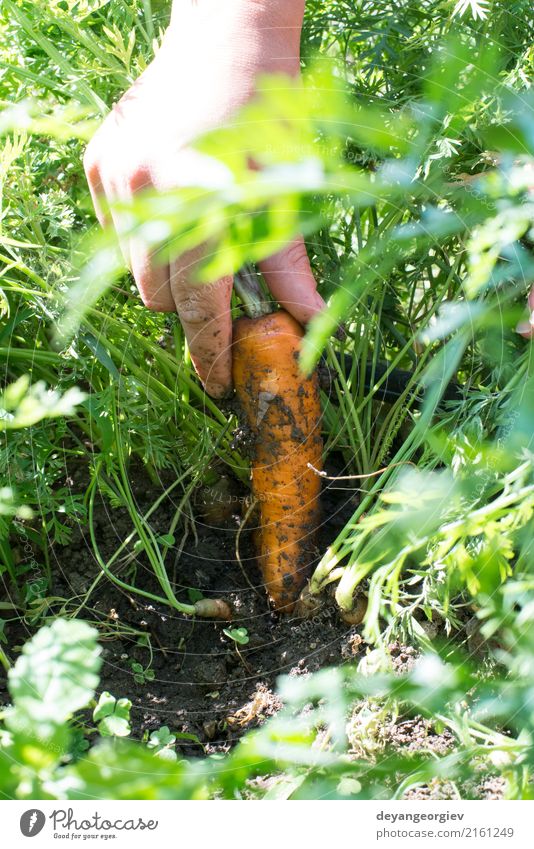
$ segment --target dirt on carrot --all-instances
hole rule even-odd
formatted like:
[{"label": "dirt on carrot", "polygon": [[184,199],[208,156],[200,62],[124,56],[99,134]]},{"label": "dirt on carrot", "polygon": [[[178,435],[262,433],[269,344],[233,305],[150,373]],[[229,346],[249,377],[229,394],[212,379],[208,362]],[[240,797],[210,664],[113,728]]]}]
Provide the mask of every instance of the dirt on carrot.
[{"label": "dirt on carrot", "polygon": [[245,413],[247,426],[254,436],[251,482],[253,498],[257,501],[258,517],[255,538],[262,573],[267,591],[275,609],[290,614],[309,573],[309,568],[316,555],[316,533],[320,518],[319,506],[320,478],[309,467],[322,468],[321,412],[317,374],[302,375],[298,361],[303,331],[300,325],[284,310],[257,318],[243,317],[234,322],[233,375],[237,398]]}]

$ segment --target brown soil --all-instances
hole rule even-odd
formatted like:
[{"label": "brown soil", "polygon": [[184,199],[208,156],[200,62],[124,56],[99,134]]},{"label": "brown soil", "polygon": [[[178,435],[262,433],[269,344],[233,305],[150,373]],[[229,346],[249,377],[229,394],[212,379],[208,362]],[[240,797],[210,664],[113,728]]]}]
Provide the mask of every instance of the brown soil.
[{"label": "brown soil", "polygon": [[[199,505],[194,528],[183,541],[178,539],[166,562],[178,599],[190,604],[192,591],[199,591],[206,597],[223,597],[231,603],[236,615],[231,623],[186,618],[173,609],[124,592],[102,576],[80,615],[101,627],[104,647],[100,691],[109,690],[114,696],[131,698],[132,737],[140,738],[165,724],[178,735],[177,748],[186,757],[228,751],[246,731],[262,723],[282,706],[275,692],[278,675],[305,675],[326,666],[357,661],[368,649],[360,634],[362,627],[343,624],[333,603],[324,606],[310,618],[285,617],[270,611],[253,555],[250,531],[241,533],[239,564],[235,556],[236,536],[246,493],[233,482],[229,486],[216,485],[217,500],[228,492],[235,509],[219,511],[226,519],[216,522],[210,509],[210,522],[206,518],[205,493],[192,502]],[[54,597],[71,600],[67,610],[73,611],[101,572],[95,559],[87,527],[80,525],[74,528],[71,543],[53,550]],[[414,751],[423,746],[439,755],[447,752],[455,744],[449,732],[437,733],[421,718],[406,720],[401,717],[381,731],[385,745]],[[318,544],[321,551],[333,540],[357,506],[357,494],[344,482],[323,482],[322,497],[323,523]],[[133,528],[125,510],[110,507],[108,497],[102,492],[95,511],[95,531],[101,555],[108,560]],[[170,479],[154,486],[139,467],[130,469],[131,484],[139,512],[145,514]],[[144,555],[138,555],[120,573],[121,578],[156,594],[162,593]],[[456,789],[439,780],[408,792],[407,799],[455,798]],[[168,498],[150,518],[154,534],[167,534],[177,505]],[[416,655],[414,648],[393,644],[390,648],[394,668],[400,673],[411,667]],[[499,798],[503,791],[499,780],[483,774],[475,793],[482,798]],[[6,629],[10,647],[19,646],[32,636],[33,628],[18,621]],[[239,646],[223,632],[229,628],[247,628],[249,644]],[[88,480],[85,469],[72,471],[72,488],[82,492]],[[137,662],[153,673],[153,680],[136,681],[130,664]],[[9,699],[0,681],[0,705]],[[334,462],[327,470],[331,474],[340,473]]]},{"label": "brown soil", "polygon": [[[133,736],[138,737],[165,724],[175,732],[195,735],[207,752],[227,750],[246,730],[262,722],[280,706],[274,691],[277,677],[285,673],[302,674],[355,657],[351,639],[357,631],[340,621],[334,604],[325,606],[311,619],[281,616],[270,611],[253,555],[250,531],[241,533],[239,565],[234,552],[245,492],[236,495],[234,483],[232,491],[233,514],[216,525],[212,516],[207,522],[204,505],[195,517],[195,533],[190,532],[182,548],[177,529],[177,542],[166,561],[177,597],[186,603],[191,603],[191,591],[199,591],[206,597],[222,597],[230,602],[235,612],[232,623],[187,618],[169,607],[126,593],[102,577],[81,615],[105,626],[101,689],[132,700]],[[76,527],[69,545],[55,549],[53,594],[65,598],[84,595],[99,573],[86,527]],[[110,508],[108,498],[102,495],[95,510],[95,533],[102,556],[107,560],[133,528],[126,511]],[[326,519],[320,532],[320,548],[324,551],[357,506],[354,491],[331,484],[323,488],[323,514]],[[119,576],[140,588],[161,594],[146,558],[140,554]],[[160,493],[139,470],[131,469],[130,477],[139,512],[145,513]],[[168,498],[150,518],[154,534],[167,534],[177,504]],[[150,649],[137,643],[144,634],[149,639],[153,654],[153,680],[137,683],[130,668],[133,661],[149,667]],[[239,646],[223,632],[229,628],[247,628],[249,643]],[[198,743],[183,739],[179,744],[183,754],[196,755],[202,753]],[[358,644],[357,652],[365,651],[364,644]],[[139,633],[124,633],[125,628]]]}]

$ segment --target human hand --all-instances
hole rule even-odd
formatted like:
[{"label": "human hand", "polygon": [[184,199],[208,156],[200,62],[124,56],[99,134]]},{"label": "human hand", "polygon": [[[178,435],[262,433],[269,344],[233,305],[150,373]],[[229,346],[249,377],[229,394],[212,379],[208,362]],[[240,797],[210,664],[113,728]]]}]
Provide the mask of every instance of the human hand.
[{"label": "human hand", "polygon": [[[202,133],[228,123],[243,104],[253,96],[258,74],[280,72],[296,76],[300,73],[299,50],[304,0],[180,0],[174,0],[172,21],[156,58],[112,110],[87,147],[84,165],[97,216],[102,226],[112,224],[121,237],[121,222],[112,206],[118,201],[127,202],[137,193],[147,188],[163,191],[189,185],[200,186],[217,177],[217,164],[207,160],[191,146]],[[231,388],[231,351],[232,329],[230,309],[232,278],[228,276],[205,285],[193,282],[195,267],[203,254],[197,249],[166,263],[139,238],[122,236],[121,247],[145,305],[155,311],[177,311],[187,339],[193,363],[209,395],[222,398]],[[323,307],[301,237],[258,264],[273,296],[303,325]]]},{"label": "human hand", "polygon": [[525,320],[520,321],[516,328],[518,333],[526,338],[530,339],[534,338],[534,288],[532,288],[528,297],[527,302],[529,313],[529,318]]}]

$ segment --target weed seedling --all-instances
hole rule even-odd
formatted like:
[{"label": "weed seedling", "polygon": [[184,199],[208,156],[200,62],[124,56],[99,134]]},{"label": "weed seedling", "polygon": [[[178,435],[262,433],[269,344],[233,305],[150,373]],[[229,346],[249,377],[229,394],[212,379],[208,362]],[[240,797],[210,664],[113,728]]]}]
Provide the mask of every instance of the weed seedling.
[{"label": "weed seedling", "polygon": [[142,685],[146,683],[154,680],[155,674],[153,670],[149,668],[144,668],[140,663],[135,661],[131,661],[131,668],[133,675],[135,683]]},{"label": "weed seedling", "polygon": [[231,628],[223,629],[223,633],[231,640],[233,641],[236,653],[240,661],[249,673],[251,671],[250,667],[239,650],[239,646],[244,646],[248,644],[250,640],[247,629],[243,627],[239,627],[237,628]]}]

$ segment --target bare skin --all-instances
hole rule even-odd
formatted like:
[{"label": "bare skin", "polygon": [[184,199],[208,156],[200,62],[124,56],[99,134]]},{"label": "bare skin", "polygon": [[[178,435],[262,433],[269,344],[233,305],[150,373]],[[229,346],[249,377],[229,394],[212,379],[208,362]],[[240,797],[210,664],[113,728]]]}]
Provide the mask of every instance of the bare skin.
[{"label": "bare skin", "polygon": [[529,317],[519,323],[516,329],[519,334],[529,339],[534,339],[534,288],[532,288],[529,294],[527,303],[529,312]]},{"label": "bare skin", "polygon": [[[87,147],[84,165],[97,216],[102,225],[113,224],[121,238],[121,223],[111,206],[117,201],[126,201],[147,187],[163,191],[188,185],[202,185],[218,176],[191,146],[201,134],[229,122],[236,113],[254,94],[257,75],[268,72],[283,72],[295,77],[300,73],[299,48],[305,0],[174,0],[170,25],[161,48],[153,62],[115,106]],[[202,285],[191,282],[200,251],[178,257],[169,264],[160,262],[138,238],[121,239],[121,247],[145,305],[155,311],[177,311],[186,335],[193,361],[208,394],[223,398],[231,389],[231,353],[232,327],[229,307],[233,280],[230,276]],[[273,255],[259,264],[272,295],[303,325],[325,305],[318,293],[301,237],[287,246],[273,245]]]}]

